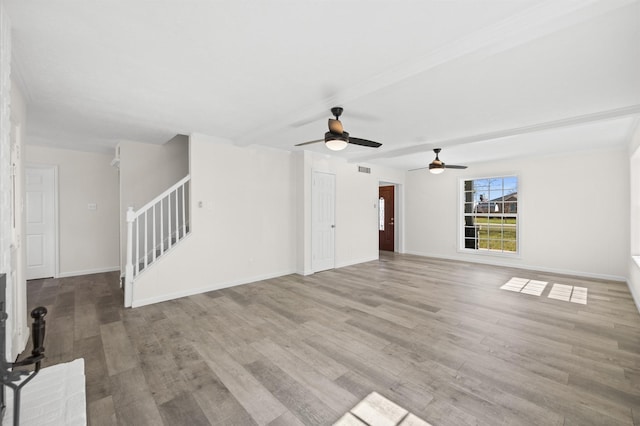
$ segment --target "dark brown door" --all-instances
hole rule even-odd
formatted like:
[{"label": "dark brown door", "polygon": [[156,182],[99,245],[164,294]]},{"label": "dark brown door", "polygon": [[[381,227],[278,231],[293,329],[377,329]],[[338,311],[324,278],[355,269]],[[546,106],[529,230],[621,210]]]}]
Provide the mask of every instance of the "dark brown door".
[{"label": "dark brown door", "polygon": [[394,233],[394,186],[381,186],[379,189],[379,204],[380,208],[379,229],[379,250],[394,251],[394,242],[395,238]]}]

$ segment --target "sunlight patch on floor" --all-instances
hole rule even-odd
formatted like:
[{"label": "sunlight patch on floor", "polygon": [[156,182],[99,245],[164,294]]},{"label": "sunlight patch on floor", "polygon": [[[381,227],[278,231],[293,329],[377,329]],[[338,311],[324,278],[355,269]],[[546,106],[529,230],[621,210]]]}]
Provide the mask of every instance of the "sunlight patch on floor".
[{"label": "sunlight patch on floor", "polygon": [[[587,288],[556,283],[554,283],[547,297],[552,299],[586,305],[588,290]],[[537,296],[541,296],[547,286],[548,282],[516,277],[512,277],[509,281],[500,287],[499,289]]]},{"label": "sunlight patch on floor", "polygon": [[535,280],[531,280],[523,278],[513,277],[506,283],[499,288],[501,289],[516,292],[527,294],[531,295],[540,296],[546,287],[549,282]]},{"label": "sunlight patch on floor", "polygon": [[431,424],[419,418],[376,392],[372,392],[336,422],[335,421],[334,426],[432,426]]}]

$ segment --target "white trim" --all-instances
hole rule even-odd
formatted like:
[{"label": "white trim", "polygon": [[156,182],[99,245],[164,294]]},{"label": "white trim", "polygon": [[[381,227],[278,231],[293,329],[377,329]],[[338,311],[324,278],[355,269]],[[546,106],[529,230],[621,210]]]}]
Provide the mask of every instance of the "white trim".
[{"label": "white trim", "polygon": [[76,276],[87,275],[101,273],[109,272],[120,271],[120,266],[113,266],[111,267],[99,268],[83,270],[65,272],[58,274],[58,278],[64,278]]},{"label": "white trim", "polygon": [[296,270],[296,272],[294,272],[298,275],[305,276],[313,275],[315,273],[311,270],[305,271]]},{"label": "white trim", "polygon": [[408,254],[431,258],[489,265],[503,267],[521,269],[541,272],[575,276],[580,277],[622,282],[627,282],[627,278],[623,276],[595,273],[555,268],[549,268],[541,266],[516,264],[512,263],[502,262],[498,259],[494,261],[484,261],[496,258],[481,256],[485,259],[467,257],[445,256],[439,254],[435,254],[412,251],[407,251]]},{"label": "white trim", "polygon": [[490,249],[471,249],[460,247],[458,247],[456,251],[462,255],[474,255],[494,257],[500,257],[510,259],[522,259],[522,255],[518,252],[508,252]]},{"label": "white trim", "polygon": [[240,285],[253,283],[284,276],[294,274],[295,270],[289,270],[281,272],[256,276],[249,278],[242,279],[223,282],[199,288],[176,292],[139,300],[133,300],[131,308],[134,308],[157,303],[208,292],[236,286]]}]

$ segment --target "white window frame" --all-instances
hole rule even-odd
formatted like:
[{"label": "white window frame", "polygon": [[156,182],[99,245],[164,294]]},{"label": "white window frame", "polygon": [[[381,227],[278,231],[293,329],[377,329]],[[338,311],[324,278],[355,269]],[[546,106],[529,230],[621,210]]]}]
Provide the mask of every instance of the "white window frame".
[{"label": "white window frame", "polygon": [[[496,175],[477,177],[465,177],[459,179],[458,217],[457,226],[458,239],[457,250],[460,253],[515,258],[520,258],[521,240],[522,240],[520,231],[521,217],[521,205],[520,176],[514,172],[510,174]],[[516,252],[499,250],[485,249],[479,249],[465,248],[465,182],[487,179],[504,179],[506,178],[516,178],[517,182],[517,191],[518,195],[517,206],[517,211],[515,215],[516,221]]]}]

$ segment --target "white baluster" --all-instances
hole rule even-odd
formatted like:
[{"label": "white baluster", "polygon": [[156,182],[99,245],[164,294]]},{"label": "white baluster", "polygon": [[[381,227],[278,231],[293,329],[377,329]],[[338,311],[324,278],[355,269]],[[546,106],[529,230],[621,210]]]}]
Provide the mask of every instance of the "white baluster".
[{"label": "white baluster", "polygon": [[181,202],[182,208],[182,213],[183,237],[186,236],[186,228],[185,201],[185,197],[186,183],[182,185],[182,204]]},{"label": "white baluster", "polygon": [[145,269],[147,268],[148,264],[148,223],[149,225],[148,218],[148,210],[145,210],[144,215],[144,228],[143,232],[144,242],[144,265]]},{"label": "white baluster", "polygon": [[133,221],[135,217],[135,214],[132,207],[128,207],[126,218],[127,222],[127,237],[126,256],[124,296],[125,307],[131,307],[132,303],[132,287],[134,270],[132,260],[133,262]]},{"label": "white baluster", "polygon": [[161,255],[165,254],[164,253],[164,229],[165,225],[164,220],[164,213],[163,215],[164,207],[164,198],[160,200],[160,247]]},{"label": "white baluster", "polygon": [[135,270],[135,275],[138,275],[139,271],[140,246],[139,227],[140,218],[138,216],[135,220],[136,232],[135,240],[136,244],[135,257],[135,262],[134,266]]},{"label": "white baluster", "polygon": [[179,239],[179,234],[180,230],[179,223],[179,217],[178,192],[178,188],[176,188],[175,193],[175,225],[176,229],[175,233],[176,237],[176,243]]},{"label": "white baluster", "polygon": [[156,235],[156,205],[155,205],[151,208],[153,208],[152,221],[152,230],[153,234],[152,239],[153,242],[152,247],[153,253],[152,257],[152,261],[155,261],[157,257]]},{"label": "white baluster", "polygon": [[171,203],[171,193],[169,193],[167,197],[167,204],[168,226],[168,248],[170,249],[172,246],[172,224]]}]

